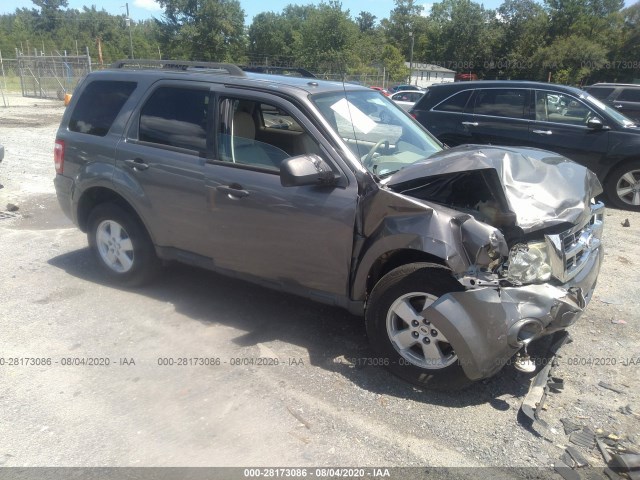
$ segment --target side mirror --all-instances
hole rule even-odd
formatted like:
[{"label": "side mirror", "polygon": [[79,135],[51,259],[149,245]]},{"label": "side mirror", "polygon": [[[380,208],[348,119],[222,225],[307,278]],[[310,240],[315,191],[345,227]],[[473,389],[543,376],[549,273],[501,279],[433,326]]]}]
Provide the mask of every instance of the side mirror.
[{"label": "side mirror", "polygon": [[595,117],[593,117],[588,119],[586,126],[591,129],[594,130],[602,130],[604,127],[604,125],[600,119]]},{"label": "side mirror", "polygon": [[330,167],[320,156],[313,154],[308,154],[289,158],[282,161],[280,168],[280,177],[281,185],[285,187],[304,186],[334,186],[337,182],[337,177]]}]

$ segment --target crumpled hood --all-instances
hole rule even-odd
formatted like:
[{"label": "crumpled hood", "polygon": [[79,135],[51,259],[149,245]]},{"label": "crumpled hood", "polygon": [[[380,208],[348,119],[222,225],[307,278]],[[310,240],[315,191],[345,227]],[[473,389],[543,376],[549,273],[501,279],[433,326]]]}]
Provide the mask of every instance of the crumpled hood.
[{"label": "crumpled hood", "polygon": [[[591,199],[602,192],[602,188],[594,173],[582,166],[558,154],[543,150],[521,147],[502,147],[479,145],[465,145],[440,152],[424,160],[404,168],[390,177],[386,183],[392,189],[398,191],[397,186],[420,183],[419,179],[424,178],[427,184],[430,177],[451,174],[466,174],[471,171],[492,169],[496,172],[503,189],[509,209],[515,214],[517,225],[525,232],[533,231],[566,222],[574,224],[582,221],[582,217],[589,214]],[[438,200],[423,195],[424,200]],[[402,192],[411,195],[409,191]]]}]

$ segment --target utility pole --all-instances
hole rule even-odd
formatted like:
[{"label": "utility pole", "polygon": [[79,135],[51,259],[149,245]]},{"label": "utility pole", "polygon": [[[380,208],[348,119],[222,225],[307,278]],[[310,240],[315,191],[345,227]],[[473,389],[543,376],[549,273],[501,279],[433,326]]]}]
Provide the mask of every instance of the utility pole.
[{"label": "utility pole", "polygon": [[407,83],[411,84],[412,76],[413,57],[414,43],[414,36],[412,31],[409,32],[410,42],[410,71],[409,82]]},{"label": "utility pole", "polygon": [[131,20],[129,14],[129,10],[128,3],[125,4],[127,13],[126,20],[126,24],[128,28],[129,33],[130,45],[130,59],[134,60],[133,49],[132,41],[131,24]]}]

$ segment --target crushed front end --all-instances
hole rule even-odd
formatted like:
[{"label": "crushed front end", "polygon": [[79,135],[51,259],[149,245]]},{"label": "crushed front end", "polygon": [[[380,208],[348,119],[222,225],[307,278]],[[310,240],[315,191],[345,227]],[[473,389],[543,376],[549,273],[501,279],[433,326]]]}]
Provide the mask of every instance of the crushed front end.
[{"label": "crushed front end", "polygon": [[[467,214],[450,222],[450,228],[459,232],[450,237],[458,244],[450,249],[464,252],[446,260],[454,275],[466,290],[444,295],[429,307],[429,315],[453,345],[466,375],[475,380],[492,376],[531,341],[572,325],[580,316],[592,297],[603,257],[601,238],[603,230],[604,206],[592,199],[601,192],[600,184],[590,171],[572,162],[539,150],[490,147],[465,147],[444,152],[424,165],[421,173],[418,166],[400,171],[389,187],[396,192]],[[440,214],[443,221],[448,217]]]}]

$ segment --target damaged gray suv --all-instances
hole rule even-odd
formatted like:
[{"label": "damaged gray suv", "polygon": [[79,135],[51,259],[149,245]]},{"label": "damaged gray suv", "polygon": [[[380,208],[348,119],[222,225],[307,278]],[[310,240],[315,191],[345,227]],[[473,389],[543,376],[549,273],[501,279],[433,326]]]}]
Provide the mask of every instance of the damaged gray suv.
[{"label": "damaged gray suv", "polygon": [[233,65],[135,61],[115,63],[111,69],[89,74],[77,89],[62,120],[55,143],[56,190],[61,208],[88,236],[90,247],[106,275],[130,287],[148,281],[164,261],[177,260],[348,309],[364,317],[372,348],[395,374],[419,386],[451,390],[496,374],[514,355],[525,355],[528,342],[570,326],[579,318],[592,296],[603,255],[601,242],[604,208],[593,200],[602,190],[591,171],[556,154],[536,149],[470,146],[447,149],[401,109],[375,91],[355,85],[246,72]]}]

